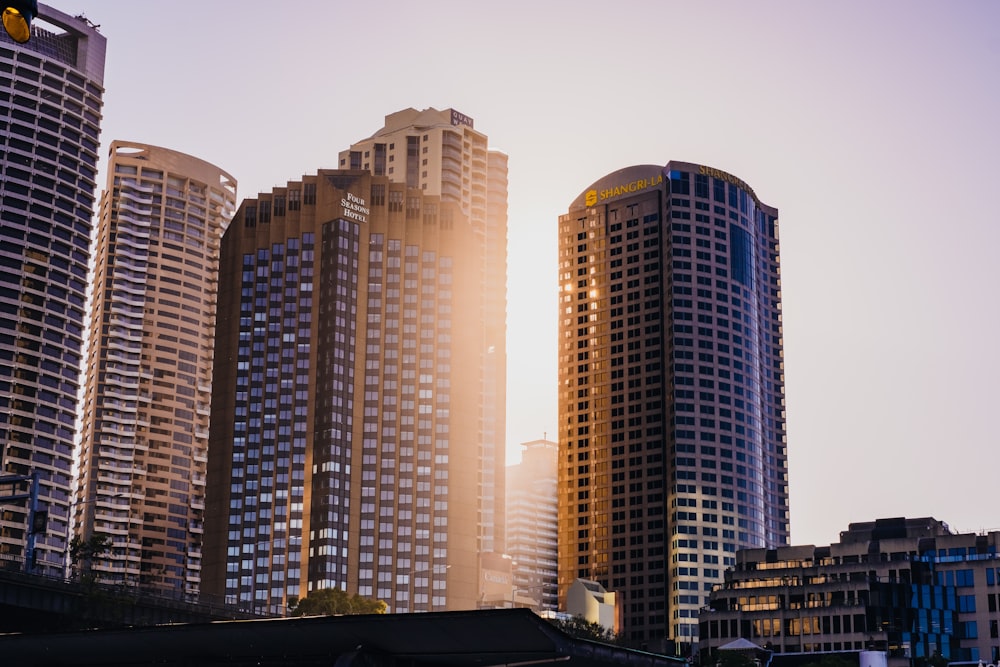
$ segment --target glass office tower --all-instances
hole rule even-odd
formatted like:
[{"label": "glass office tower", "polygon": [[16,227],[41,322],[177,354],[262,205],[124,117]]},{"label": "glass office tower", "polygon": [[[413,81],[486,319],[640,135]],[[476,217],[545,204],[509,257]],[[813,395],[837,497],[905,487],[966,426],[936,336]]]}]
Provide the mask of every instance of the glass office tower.
[{"label": "glass office tower", "polygon": [[621,629],[629,643],[661,649],[697,641],[698,612],[726,568],[734,564],[736,549],[786,545],[789,531],[777,210],[761,202],[747,183],[724,171],[696,164],[672,162],[665,166],[635,166],[609,174],[585,190],[559,219],[559,414],[560,418],[559,583],[561,600],[576,577],[595,580],[618,596]]},{"label": "glass office tower", "polygon": [[[82,351],[87,280],[102,109],[105,39],[87,22],[41,4],[30,42],[17,45],[0,29],[0,480],[0,498],[28,495],[27,499],[3,502],[0,512],[0,557],[6,567],[22,567],[34,573],[63,576],[67,555],[77,399]],[[32,529],[28,521],[33,503],[38,524]]]}]

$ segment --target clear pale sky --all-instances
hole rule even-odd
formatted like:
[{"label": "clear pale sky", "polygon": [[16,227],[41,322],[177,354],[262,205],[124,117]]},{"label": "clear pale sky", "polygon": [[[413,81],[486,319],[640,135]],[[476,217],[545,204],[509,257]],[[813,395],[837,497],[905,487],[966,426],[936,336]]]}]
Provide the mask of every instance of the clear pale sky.
[{"label": "clear pale sky", "polygon": [[997,495],[1000,350],[1000,3],[989,1],[706,2],[648,1],[444,1],[54,0],[46,3],[70,15],[85,14],[108,39],[102,152],[114,138],[155,144],[207,159],[237,178],[241,199],[337,163],[337,152],[380,129],[385,115],[409,107],[454,108],[472,117],[493,147],[509,154],[509,332],[508,461],[518,460],[519,443],[556,434],[556,220],[576,196],[603,175],[626,166],[682,160],[723,169],[746,181],[763,201],[780,209],[792,543],[830,544],[850,522],[894,516],[935,516],[961,531],[1000,529]]}]

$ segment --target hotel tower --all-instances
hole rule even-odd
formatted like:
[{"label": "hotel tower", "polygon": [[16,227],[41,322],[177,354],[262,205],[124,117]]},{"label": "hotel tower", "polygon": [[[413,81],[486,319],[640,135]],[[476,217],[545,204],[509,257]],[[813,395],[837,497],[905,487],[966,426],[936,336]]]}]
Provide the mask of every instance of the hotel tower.
[{"label": "hotel tower", "polygon": [[476,409],[481,431],[476,437],[480,460],[476,468],[482,490],[477,501],[477,527],[480,552],[498,554],[504,552],[506,398],[507,158],[503,152],[489,148],[487,136],[474,128],[474,119],[454,109],[439,110],[430,108],[419,111],[410,108],[385,116],[385,125],[372,136],[353,145],[339,155],[340,169],[360,169],[440,198],[442,202],[457,203],[473,229],[480,259],[479,274],[475,278],[483,294],[476,305],[483,324],[476,367],[479,373],[478,387],[470,388],[480,399]]},{"label": "hotel tower", "polygon": [[481,342],[486,335],[479,278],[482,267],[482,241],[459,204],[362,170],[322,170],[242,203],[222,243],[216,359],[212,407],[204,590],[234,604],[280,614],[314,590],[338,587],[350,593],[385,601],[390,612],[434,611],[475,608],[480,601],[482,398]]},{"label": "hotel tower", "polygon": [[63,577],[68,549],[72,473],[90,247],[102,107],[105,40],[89,23],[41,5],[29,43],[16,44],[0,29],[0,173],[0,498],[0,566]]},{"label": "hotel tower", "polygon": [[114,141],[109,150],[107,186],[101,200],[83,396],[80,465],[75,512],[75,534],[82,541],[96,536],[110,540],[110,550],[75,566],[102,581],[135,585],[184,598],[195,598],[200,587],[219,243],[235,208],[236,184],[232,176],[203,160],[168,149],[137,143]]},{"label": "hotel tower", "polygon": [[666,166],[634,166],[609,174],[586,189],[559,219],[559,588],[561,601],[576,578],[595,580],[617,596],[620,628],[629,644],[665,650],[670,639],[684,652],[698,639],[698,613],[741,548],[771,548],[787,544],[789,534],[780,279],[777,210],[761,202],[748,184],[721,169],[672,161]]}]

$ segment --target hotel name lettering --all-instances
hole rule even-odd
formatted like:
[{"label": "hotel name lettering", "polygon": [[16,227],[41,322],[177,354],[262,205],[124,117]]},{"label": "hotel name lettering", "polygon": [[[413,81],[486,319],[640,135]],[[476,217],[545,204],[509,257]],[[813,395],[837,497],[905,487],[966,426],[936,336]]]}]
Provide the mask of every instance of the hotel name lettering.
[{"label": "hotel name lettering", "polygon": [[366,200],[351,193],[346,193],[346,197],[341,199],[342,214],[344,218],[354,220],[363,223],[367,223],[367,218],[371,210],[367,207]]},{"label": "hotel name lettering", "polygon": [[663,175],[659,174],[653,177],[638,179],[630,182],[599,190],[589,190],[585,196],[585,206],[594,206],[597,202],[602,201],[623,195],[635,193],[650,187],[658,185],[663,182]]},{"label": "hotel name lettering", "polygon": [[726,172],[713,168],[700,165],[698,173],[702,175],[710,176],[715,178],[732,184],[748,193],[757,205],[761,205],[754,192],[745,182]]},{"label": "hotel name lettering", "polygon": [[[632,194],[654,186],[662,184],[664,178],[662,174],[647,178],[643,178],[599,190],[593,189],[586,192],[585,197],[585,206],[590,207],[607,200],[628,194]],[[750,195],[759,207],[760,203],[752,189],[743,181],[724,171],[704,166],[698,165],[698,174],[712,177],[730,183],[743,190]]]}]

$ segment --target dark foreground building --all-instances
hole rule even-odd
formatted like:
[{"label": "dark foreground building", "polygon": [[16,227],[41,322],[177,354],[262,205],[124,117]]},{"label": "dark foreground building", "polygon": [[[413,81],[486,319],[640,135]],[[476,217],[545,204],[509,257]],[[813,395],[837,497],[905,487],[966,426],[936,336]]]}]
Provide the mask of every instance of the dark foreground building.
[{"label": "dark foreground building", "polygon": [[875,650],[887,652],[889,664],[914,665],[938,655],[949,661],[996,661],[1000,655],[1000,532],[955,534],[944,523],[931,518],[895,518],[851,524],[836,543],[826,546],[799,545],[773,549],[752,549],[739,552],[735,568],[725,572],[725,583],[712,592],[710,605],[700,614],[700,649],[703,665],[719,647],[741,638],[783,653]]},{"label": "dark foreground building", "polygon": [[683,663],[677,659],[569,637],[527,609],[440,613],[325,617],[215,623],[48,635],[0,636],[0,652],[6,664],[122,667],[152,665],[252,667],[321,665],[332,666],[420,667],[424,666],[479,667],[491,665],[572,665],[576,667],[674,667]]},{"label": "dark foreground building", "polygon": [[[69,537],[70,509],[84,320],[103,95],[105,38],[87,21],[41,5],[29,43],[16,44],[0,29],[0,177],[0,479],[20,478],[19,483],[0,485],[0,497],[32,495],[35,502],[5,502],[0,513],[0,561],[5,566],[56,577],[65,575]],[[35,480],[29,492],[27,477]]]},{"label": "dark foreground building", "polygon": [[782,331],[777,209],[762,203],[748,184],[727,172],[697,164],[672,162],[664,166],[635,166],[611,173],[587,188],[559,219],[559,600],[577,578],[597,581],[619,599],[620,628],[630,645],[663,646],[668,638],[682,645],[698,641],[697,613],[739,549],[784,546],[789,536]]}]

